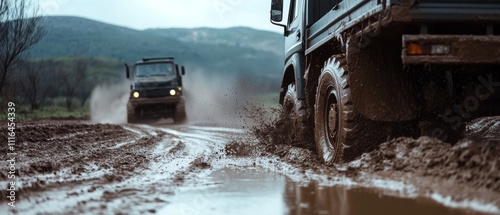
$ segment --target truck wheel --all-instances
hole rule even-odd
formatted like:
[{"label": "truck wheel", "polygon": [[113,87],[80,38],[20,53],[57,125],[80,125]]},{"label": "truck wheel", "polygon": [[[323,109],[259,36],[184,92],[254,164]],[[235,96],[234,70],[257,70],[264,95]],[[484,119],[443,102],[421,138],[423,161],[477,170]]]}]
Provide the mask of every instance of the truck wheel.
[{"label": "truck wheel", "polygon": [[177,104],[175,108],[174,123],[177,124],[184,123],[186,120],[186,118],[185,103],[184,99],[181,99]]},{"label": "truck wheel", "polygon": [[349,77],[349,73],[346,68],[347,62],[343,56],[335,56],[326,61],[319,79],[316,95],[315,110],[315,130],[314,128],[316,146],[319,157],[326,163],[337,163],[348,160],[359,154],[360,150],[356,150],[359,146],[362,140],[370,141],[366,136],[365,132],[369,133],[368,125],[365,120],[356,113],[352,102],[350,89],[348,81]]},{"label": "truck wheel", "polygon": [[291,129],[290,135],[292,139],[291,141],[294,141],[306,148],[310,148],[311,144],[314,140],[312,137],[312,129],[311,124],[308,120],[307,112],[303,103],[304,101],[297,99],[296,86],[294,82],[288,85],[287,91],[284,97],[283,103],[282,110],[283,117],[289,120],[290,125]]}]

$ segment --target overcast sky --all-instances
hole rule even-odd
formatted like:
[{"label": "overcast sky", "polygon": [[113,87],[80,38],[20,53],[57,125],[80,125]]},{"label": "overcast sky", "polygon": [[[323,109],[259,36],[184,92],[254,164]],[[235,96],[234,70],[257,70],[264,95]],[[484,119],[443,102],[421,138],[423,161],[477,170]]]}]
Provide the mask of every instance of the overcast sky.
[{"label": "overcast sky", "polygon": [[43,15],[65,15],[78,16],[113,24],[141,30],[149,28],[167,28],[178,27],[183,28],[206,27],[223,28],[239,26],[244,26],[258,29],[278,32],[282,32],[282,28],[270,24],[269,20],[270,0],[39,0]]}]

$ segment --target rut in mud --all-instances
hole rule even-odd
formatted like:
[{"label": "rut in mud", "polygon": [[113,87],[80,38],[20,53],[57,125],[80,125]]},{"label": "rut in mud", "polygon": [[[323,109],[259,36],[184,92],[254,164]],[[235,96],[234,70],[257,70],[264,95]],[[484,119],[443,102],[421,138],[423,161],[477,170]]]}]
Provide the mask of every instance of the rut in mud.
[{"label": "rut in mud", "polygon": [[[133,140],[133,134],[120,126],[103,124],[93,125],[73,122],[69,123],[49,121],[43,122],[28,123],[18,128],[16,151],[20,152],[17,158],[17,176],[21,179],[26,179],[19,188],[18,194],[21,199],[31,196],[36,192],[53,189],[65,183],[71,184],[73,181],[77,181],[91,175],[99,175],[103,181],[119,181],[131,176],[136,169],[144,168],[148,163],[147,157],[151,149],[163,134],[155,136],[147,136]],[[7,175],[0,173],[0,180],[7,181]],[[1,148],[0,153],[6,154],[6,148]],[[120,143],[124,144],[121,149],[117,150]],[[66,180],[58,183],[53,182],[62,179]]]},{"label": "rut in mud", "polygon": [[[87,122],[69,121],[33,121],[19,123],[16,132],[17,136],[16,179],[16,208],[7,207],[6,197],[1,200],[0,211],[6,211],[16,214],[94,214],[99,213],[112,214],[127,213],[138,214],[151,213],[168,203],[168,198],[173,195],[174,190],[186,182],[203,176],[203,171],[210,169],[212,164],[224,157],[223,146],[228,140],[244,132],[239,129],[197,126],[143,125],[125,125],[91,124]],[[6,188],[11,180],[3,172],[0,176],[0,186]],[[6,160],[1,160],[0,165],[8,166]],[[2,195],[7,196],[6,189],[2,189]],[[0,139],[6,141],[6,136],[0,136]],[[6,154],[6,149],[2,148],[0,152]]]}]

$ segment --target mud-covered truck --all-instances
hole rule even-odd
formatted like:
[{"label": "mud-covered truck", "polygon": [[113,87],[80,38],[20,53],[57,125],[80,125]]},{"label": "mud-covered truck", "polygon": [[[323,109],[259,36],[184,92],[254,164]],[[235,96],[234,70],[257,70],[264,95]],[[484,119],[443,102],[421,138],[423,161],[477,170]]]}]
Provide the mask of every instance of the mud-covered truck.
[{"label": "mud-covered truck", "polygon": [[183,89],[182,76],[186,73],[183,65],[179,70],[179,65],[175,64],[173,57],[149,57],[137,62],[132,66],[125,64],[126,70],[126,77],[132,81],[129,101],[127,105],[127,121],[130,123],[142,122],[154,119],[167,118],[173,118],[175,123],[181,123],[186,120],[185,101],[183,95]]},{"label": "mud-covered truck", "polygon": [[379,143],[400,135],[429,135],[451,143],[459,138],[465,127],[464,123],[475,118],[500,114],[500,1],[496,0],[292,0],[285,2],[281,0],[271,0],[271,23],[284,27],[285,47],[285,61],[281,86],[280,103],[301,138],[314,143],[319,156],[327,163],[341,162],[375,147]]}]

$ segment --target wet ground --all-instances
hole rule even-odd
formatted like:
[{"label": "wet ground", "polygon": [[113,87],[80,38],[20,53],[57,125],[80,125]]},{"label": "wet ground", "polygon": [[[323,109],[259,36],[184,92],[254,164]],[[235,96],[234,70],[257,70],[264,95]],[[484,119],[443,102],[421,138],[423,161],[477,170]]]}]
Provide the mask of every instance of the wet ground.
[{"label": "wet ground", "polygon": [[[166,124],[150,125],[122,125],[94,124],[83,121],[38,121],[21,123],[17,130],[16,186],[17,190],[15,208],[8,206],[9,200],[5,198],[1,199],[0,212],[18,214],[294,214],[500,214],[500,200],[499,149],[500,120],[496,118],[487,118],[470,123],[466,138],[454,146],[424,136],[419,139],[401,138],[382,144],[379,150],[365,154],[353,162],[334,166],[327,166],[318,161],[313,151],[290,144],[282,143],[271,146],[255,136],[250,128],[244,129],[203,123],[179,126]],[[10,180],[6,170],[0,173],[0,186],[6,188]],[[8,154],[5,147],[0,149],[0,154]],[[2,189],[2,196],[8,196],[6,189]],[[0,165],[9,166],[3,158]],[[1,140],[6,142],[6,136],[0,136]]]}]

